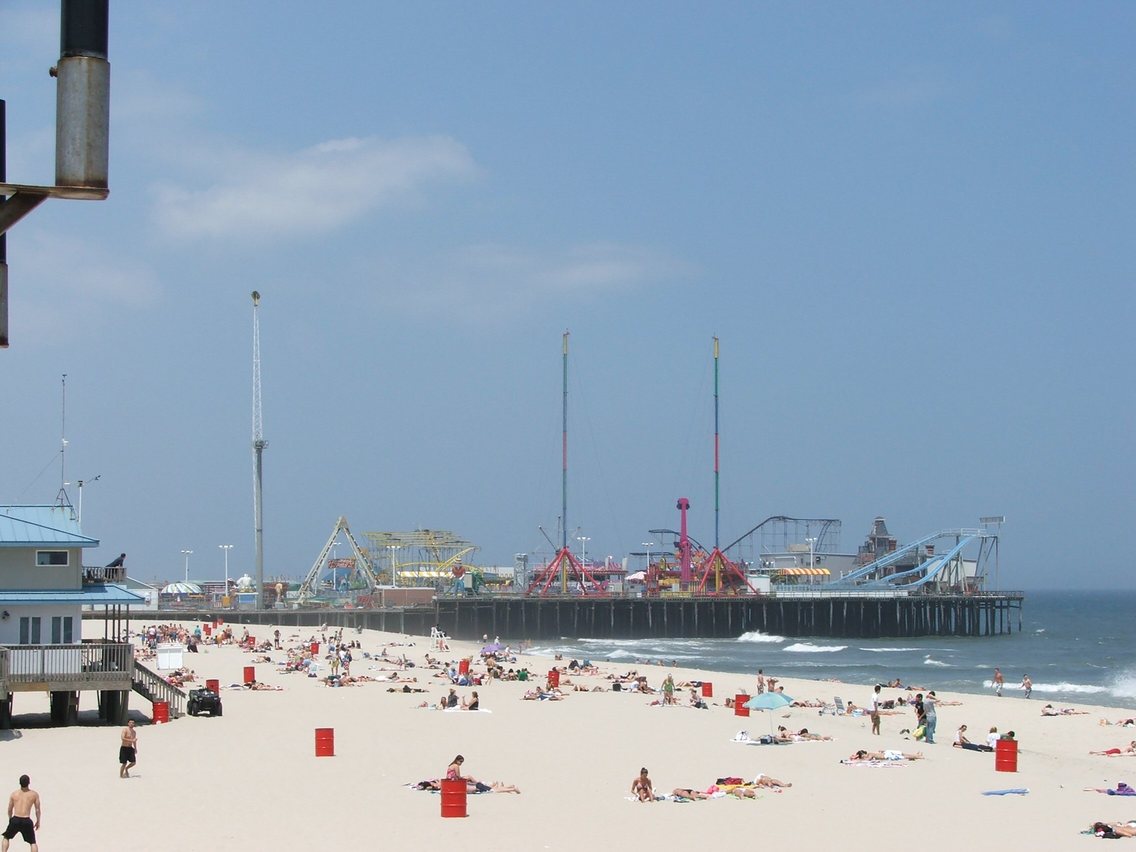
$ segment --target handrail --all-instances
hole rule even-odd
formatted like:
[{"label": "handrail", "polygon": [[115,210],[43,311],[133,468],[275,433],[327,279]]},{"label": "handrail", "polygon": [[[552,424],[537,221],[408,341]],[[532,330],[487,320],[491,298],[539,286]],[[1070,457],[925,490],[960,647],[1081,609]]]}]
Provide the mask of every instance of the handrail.
[{"label": "handrail", "polygon": [[187,698],[187,694],[167,681],[135,659],[134,662],[133,685],[136,691],[153,701],[167,701],[171,718],[179,717],[184,714],[183,703]]},{"label": "handrail", "polygon": [[133,651],[132,646],[127,643],[84,642],[80,644],[24,645],[8,646],[2,649],[3,667],[0,672],[5,684],[55,682],[74,684],[97,681],[105,681],[117,675],[128,681]]}]

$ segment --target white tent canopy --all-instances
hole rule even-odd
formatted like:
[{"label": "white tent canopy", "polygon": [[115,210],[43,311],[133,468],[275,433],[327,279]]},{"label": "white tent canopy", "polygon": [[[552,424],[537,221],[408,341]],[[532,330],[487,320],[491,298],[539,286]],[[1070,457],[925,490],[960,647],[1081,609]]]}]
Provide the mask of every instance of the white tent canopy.
[{"label": "white tent canopy", "polygon": [[164,594],[202,594],[202,588],[198,585],[193,583],[175,582],[164,587],[161,591]]}]

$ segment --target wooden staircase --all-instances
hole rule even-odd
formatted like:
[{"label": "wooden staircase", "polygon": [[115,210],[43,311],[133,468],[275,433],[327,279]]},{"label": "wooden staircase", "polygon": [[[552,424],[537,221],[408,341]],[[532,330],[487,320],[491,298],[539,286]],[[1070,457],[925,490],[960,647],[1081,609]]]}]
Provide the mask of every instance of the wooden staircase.
[{"label": "wooden staircase", "polygon": [[159,701],[167,702],[169,709],[169,716],[171,720],[185,715],[185,703],[188,695],[182,690],[172,685],[135,659],[132,680],[132,690],[152,702]]}]

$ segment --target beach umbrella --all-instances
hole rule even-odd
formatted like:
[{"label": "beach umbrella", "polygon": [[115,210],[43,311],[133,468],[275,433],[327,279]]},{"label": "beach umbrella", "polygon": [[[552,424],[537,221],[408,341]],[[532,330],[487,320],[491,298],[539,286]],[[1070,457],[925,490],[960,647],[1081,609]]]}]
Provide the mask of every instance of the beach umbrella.
[{"label": "beach umbrella", "polygon": [[747,709],[769,711],[770,727],[771,734],[773,729],[773,718],[772,711],[790,706],[793,700],[791,697],[779,692],[766,692],[748,699],[744,705]]},{"label": "beach umbrella", "polygon": [[504,647],[499,643],[495,642],[484,646],[481,650],[482,655],[496,654],[502,651]]}]

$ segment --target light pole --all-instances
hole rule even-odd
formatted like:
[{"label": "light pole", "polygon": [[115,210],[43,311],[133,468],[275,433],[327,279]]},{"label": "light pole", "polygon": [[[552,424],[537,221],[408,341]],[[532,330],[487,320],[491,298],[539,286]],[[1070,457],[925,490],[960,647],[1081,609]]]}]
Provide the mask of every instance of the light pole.
[{"label": "light pole", "polygon": [[223,544],[218,547],[223,550],[224,554],[225,589],[224,593],[227,597],[229,591],[228,587],[229,583],[229,552],[234,546],[230,544]]},{"label": "light pole", "polygon": [[810,569],[814,567],[814,546],[817,540],[815,537],[806,538],[806,541],[809,545],[809,550],[810,556],[809,565]]},{"label": "light pole", "polygon": [[581,562],[583,565],[587,565],[586,558],[586,543],[591,540],[591,537],[583,536],[576,536],[576,538],[581,544]]},{"label": "light pole", "polygon": [[649,570],[651,565],[651,550],[653,543],[651,542],[644,542],[640,543],[646,548],[647,559],[646,564],[646,569]]},{"label": "light pole", "polygon": [[189,580],[189,556],[193,554],[194,550],[184,549],[180,551],[185,556],[185,583],[188,584]]},{"label": "light pole", "polygon": [[101,478],[101,474],[86,480],[78,479],[78,501],[77,520],[81,528],[82,518],[83,496],[83,488],[85,483],[91,483],[97,481]]}]

